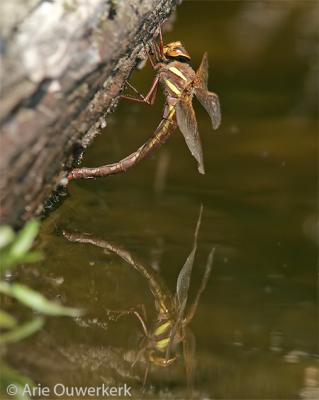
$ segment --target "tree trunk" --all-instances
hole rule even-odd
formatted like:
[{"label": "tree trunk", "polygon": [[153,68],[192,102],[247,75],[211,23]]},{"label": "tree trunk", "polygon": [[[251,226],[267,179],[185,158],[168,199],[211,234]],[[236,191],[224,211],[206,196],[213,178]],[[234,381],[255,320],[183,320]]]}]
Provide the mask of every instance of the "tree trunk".
[{"label": "tree trunk", "polygon": [[18,2],[6,0],[0,6],[0,22],[2,29],[1,63],[2,67],[2,84],[0,117],[1,135],[0,185],[1,197],[1,222],[16,225],[41,212],[44,203],[74,163],[76,149],[85,148],[106,124],[106,115],[113,111],[124,83],[143,51],[143,44],[150,40],[158,28],[172,12],[179,0],[60,0],[50,1],[28,0]]}]

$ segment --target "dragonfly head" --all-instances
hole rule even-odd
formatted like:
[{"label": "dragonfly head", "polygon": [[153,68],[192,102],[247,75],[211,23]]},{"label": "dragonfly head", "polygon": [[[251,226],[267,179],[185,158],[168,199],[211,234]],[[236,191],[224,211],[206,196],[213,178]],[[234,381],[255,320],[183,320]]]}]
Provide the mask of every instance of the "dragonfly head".
[{"label": "dragonfly head", "polygon": [[176,359],[176,355],[172,356],[168,358],[161,352],[159,352],[155,350],[151,350],[149,353],[149,361],[157,366],[166,367],[172,364]]},{"label": "dragonfly head", "polygon": [[184,47],[180,41],[176,41],[178,42],[172,42],[164,46],[163,51],[165,57],[169,60],[174,60],[184,62],[189,62],[191,58],[189,54]]}]

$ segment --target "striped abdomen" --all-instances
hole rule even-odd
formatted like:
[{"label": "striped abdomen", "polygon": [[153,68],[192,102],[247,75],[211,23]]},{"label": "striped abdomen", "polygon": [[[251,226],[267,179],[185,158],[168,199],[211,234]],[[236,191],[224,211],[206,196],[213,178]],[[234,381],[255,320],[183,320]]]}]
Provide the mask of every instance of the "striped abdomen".
[{"label": "striped abdomen", "polygon": [[82,178],[95,177],[100,177],[119,173],[125,171],[146,157],[149,152],[165,142],[172,132],[176,127],[175,114],[175,108],[171,106],[168,106],[166,115],[162,120],[151,138],[147,141],[135,152],[116,163],[110,164],[95,168],[81,168],[73,170],[68,177],[69,180]]}]

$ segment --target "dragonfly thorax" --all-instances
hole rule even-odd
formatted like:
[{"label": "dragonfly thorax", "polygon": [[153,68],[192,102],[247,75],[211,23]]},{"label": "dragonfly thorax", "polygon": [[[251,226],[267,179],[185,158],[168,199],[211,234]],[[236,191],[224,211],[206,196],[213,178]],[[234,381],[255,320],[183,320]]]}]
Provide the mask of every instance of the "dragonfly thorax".
[{"label": "dragonfly thorax", "polygon": [[165,367],[173,363],[176,359],[176,347],[182,339],[179,330],[178,330],[172,338],[172,329],[174,329],[175,319],[173,318],[168,318],[166,319],[157,321],[157,322],[149,338],[147,346],[147,356],[150,362],[161,367]]},{"label": "dragonfly thorax", "polygon": [[[159,72],[161,82],[164,86],[165,91],[167,96],[177,99],[184,93],[186,88],[191,88],[193,82],[195,78],[195,73],[191,66],[188,64],[177,61],[172,61],[167,64],[163,64],[163,65]],[[188,94],[191,95],[191,93]]]}]

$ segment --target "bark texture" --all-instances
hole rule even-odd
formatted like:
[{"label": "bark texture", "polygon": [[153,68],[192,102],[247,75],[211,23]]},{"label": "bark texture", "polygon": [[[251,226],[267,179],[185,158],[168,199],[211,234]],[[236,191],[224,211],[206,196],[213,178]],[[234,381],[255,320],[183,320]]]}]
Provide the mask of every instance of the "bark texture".
[{"label": "bark texture", "polygon": [[151,39],[160,25],[167,19],[174,9],[179,0],[60,0],[50,1],[28,0],[3,1],[0,6],[1,44],[1,102],[0,115],[1,137],[0,181],[1,203],[1,222],[16,225],[41,212],[43,204],[57,187],[74,162],[76,150],[87,147],[94,137],[106,124],[107,114],[113,111],[124,83],[143,51],[143,44]]}]

